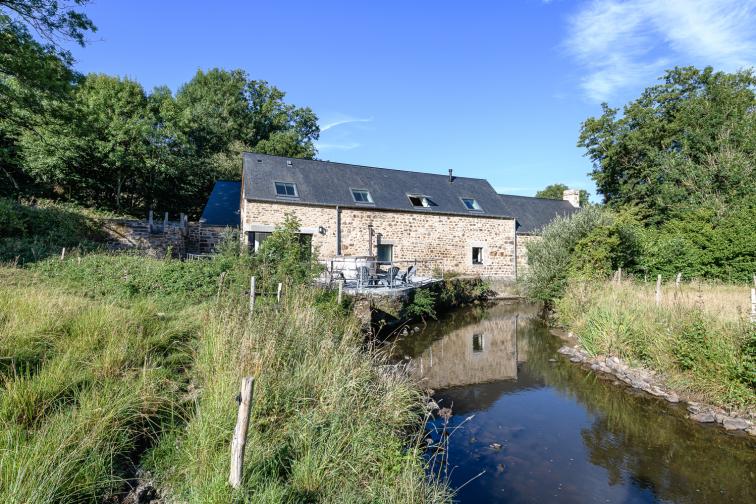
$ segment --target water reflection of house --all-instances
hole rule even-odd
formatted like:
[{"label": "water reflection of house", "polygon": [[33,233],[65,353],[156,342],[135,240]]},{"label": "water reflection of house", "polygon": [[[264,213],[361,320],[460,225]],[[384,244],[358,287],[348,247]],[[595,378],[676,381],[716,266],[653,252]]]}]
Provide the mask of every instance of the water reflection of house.
[{"label": "water reflection of house", "polygon": [[486,317],[478,322],[454,329],[442,338],[434,342],[419,356],[414,359],[412,371],[427,387],[438,390],[450,387],[517,378],[517,364],[527,360],[527,338],[517,338],[518,327],[529,322],[537,314],[515,314],[510,306],[501,305],[493,308],[486,313]]}]

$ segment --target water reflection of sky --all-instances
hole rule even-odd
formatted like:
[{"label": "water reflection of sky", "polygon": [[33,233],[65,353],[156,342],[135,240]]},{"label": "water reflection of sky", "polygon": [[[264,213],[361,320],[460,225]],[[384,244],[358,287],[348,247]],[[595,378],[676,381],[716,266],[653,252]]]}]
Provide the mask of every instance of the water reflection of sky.
[{"label": "water reflection of sky", "polygon": [[[497,305],[488,310],[476,309],[458,313],[397,344],[397,354],[413,356],[412,372],[436,392],[436,401],[453,409],[452,427],[474,414],[449,440],[450,484],[460,489],[458,500],[467,502],[756,502],[755,443],[688,422],[680,408],[673,409],[653,398],[629,394],[564,361],[552,362],[560,342],[548,333],[537,317],[537,309],[526,305]],[[500,450],[490,447],[495,443],[501,444]]]}]

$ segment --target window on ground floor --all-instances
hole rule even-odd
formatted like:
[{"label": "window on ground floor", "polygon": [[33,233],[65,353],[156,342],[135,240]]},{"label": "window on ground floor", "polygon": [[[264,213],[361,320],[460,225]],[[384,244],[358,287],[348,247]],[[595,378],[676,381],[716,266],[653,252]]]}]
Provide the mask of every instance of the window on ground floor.
[{"label": "window on ground floor", "polygon": [[384,263],[390,263],[393,259],[393,244],[378,244],[377,249],[377,261]]},{"label": "window on ground floor", "polygon": [[472,351],[475,353],[479,353],[484,351],[484,334],[473,334],[472,339]]},{"label": "window on ground floor", "polygon": [[483,247],[472,247],[472,264],[483,264]]},{"label": "window on ground floor", "polygon": [[247,245],[251,251],[257,251],[260,247],[264,241],[272,234],[269,232],[247,232]]}]

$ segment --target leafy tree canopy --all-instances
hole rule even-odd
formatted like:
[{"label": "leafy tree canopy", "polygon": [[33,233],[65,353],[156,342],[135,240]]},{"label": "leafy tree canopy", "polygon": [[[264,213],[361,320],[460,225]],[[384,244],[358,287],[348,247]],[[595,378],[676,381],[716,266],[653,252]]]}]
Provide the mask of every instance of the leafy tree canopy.
[{"label": "leafy tree canopy", "polygon": [[589,118],[583,123],[578,144],[593,162],[592,176],[606,203],[614,207],[631,204],[641,208],[645,222],[660,222],[700,205],[708,205],[723,210],[732,199],[738,200],[756,191],[756,177],[754,173],[754,157],[756,150],[756,77],[751,69],[733,73],[716,72],[709,68],[702,70],[690,67],[668,70],[659,84],[649,87],[638,98],[625,106],[620,116],[619,110],[604,104],[602,116]]},{"label": "leafy tree canopy", "polygon": [[[300,108],[284,102],[285,93],[264,81],[250,80],[246,72],[238,69],[230,71],[215,68],[206,72],[198,71],[194,78],[179,89],[176,95],[176,102],[178,113],[177,121],[181,128],[186,131],[199,156],[204,157],[216,156],[220,160],[231,151],[234,155],[243,150],[253,150],[258,152],[304,158],[312,158],[316,153],[314,142],[319,136],[317,117],[309,107]],[[235,157],[235,179],[239,176],[239,157]]]},{"label": "leafy tree canopy", "polygon": [[[562,200],[564,191],[570,189],[566,184],[556,183],[557,184],[552,184],[537,192],[535,196],[539,198]],[[582,208],[587,205],[589,201],[589,195],[588,191],[581,189],[579,192],[579,204]]]}]

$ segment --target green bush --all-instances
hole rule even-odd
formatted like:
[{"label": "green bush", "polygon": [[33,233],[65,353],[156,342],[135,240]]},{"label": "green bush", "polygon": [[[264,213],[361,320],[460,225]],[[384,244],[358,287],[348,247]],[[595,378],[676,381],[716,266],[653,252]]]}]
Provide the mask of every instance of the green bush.
[{"label": "green bush", "polygon": [[412,301],[405,306],[402,316],[406,319],[420,318],[424,320],[428,317],[436,319],[436,310],[435,310],[437,295],[426,289],[415,289],[413,296]]},{"label": "green bush", "polygon": [[526,293],[530,298],[546,301],[550,301],[561,296],[566,286],[569,273],[573,263],[572,254],[579,242],[589,236],[597,227],[609,225],[614,221],[610,212],[599,207],[589,207],[567,217],[558,217],[550,224],[544,228],[541,239],[527,242],[528,271],[523,280],[523,286]]}]

